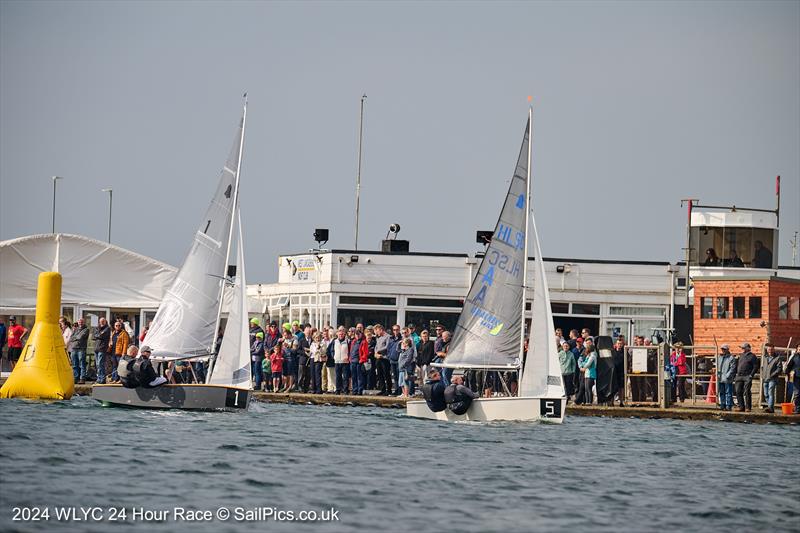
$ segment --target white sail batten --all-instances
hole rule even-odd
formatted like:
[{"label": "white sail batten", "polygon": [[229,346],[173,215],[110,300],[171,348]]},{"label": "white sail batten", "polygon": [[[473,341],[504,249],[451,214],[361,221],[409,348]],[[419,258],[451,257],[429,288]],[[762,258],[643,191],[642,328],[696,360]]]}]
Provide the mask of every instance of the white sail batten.
[{"label": "white sail batten", "polygon": [[491,241],[470,288],[453,334],[453,339],[444,364],[450,367],[506,367],[519,365],[520,340],[523,324],[520,312],[524,295],[525,231],[527,195],[527,154],[529,143],[530,123],[526,128],[516,167]]},{"label": "white sail batten", "polygon": [[231,288],[231,303],[226,326],[219,351],[208,383],[250,389],[251,387],[251,373],[249,343],[248,312],[247,304],[243,241],[240,215],[237,208],[237,224],[238,228],[236,245],[237,251],[237,274]]},{"label": "white sail batten", "polygon": [[153,357],[160,359],[167,359],[189,355],[208,355],[213,342],[226,270],[226,257],[231,236],[232,215],[236,200],[234,192],[236,175],[228,169],[238,169],[243,123],[241,121],[234,142],[222,172],[216,191],[196,233],[194,240],[181,268],[161,303],[146,337],[146,342],[153,350]]}]

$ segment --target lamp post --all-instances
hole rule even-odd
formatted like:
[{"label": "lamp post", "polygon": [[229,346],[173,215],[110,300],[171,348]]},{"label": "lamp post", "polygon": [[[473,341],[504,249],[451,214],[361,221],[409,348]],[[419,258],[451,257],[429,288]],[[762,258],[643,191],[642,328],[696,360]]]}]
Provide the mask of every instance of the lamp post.
[{"label": "lamp post", "polygon": [[113,193],[113,189],[109,188],[103,188],[101,192],[109,192],[109,205],[108,228],[108,243],[111,243],[111,229],[112,215]]},{"label": "lamp post", "polygon": [[360,198],[361,178],[362,156],[363,131],[364,105],[368,95],[363,94],[361,100],[360,120],[359,127],[358,158],[357,174],[356,193],[356,205],[355,228],[355,237],[354,250],[358,251],[359,219]]},{"label": "lamp post", "polygon": [[52,216],[52,233],[55,234],[55,225],[56,203],[56,184],[57,180],[62,179],[64,177],[54,176],[52,177],[53,183],[53,193]]}]

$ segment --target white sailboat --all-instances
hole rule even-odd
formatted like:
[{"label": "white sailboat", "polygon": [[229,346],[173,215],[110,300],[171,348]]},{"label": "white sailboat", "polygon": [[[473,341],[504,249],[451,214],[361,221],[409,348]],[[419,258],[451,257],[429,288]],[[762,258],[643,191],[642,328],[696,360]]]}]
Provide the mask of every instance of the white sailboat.
[{"label": "white sailboat", "polygon": [[[532,108],[531,109],[515,171],[491,241],[471,286],[454,332],[452,343],[442,367],[490,371],[519,371],[518,395],[475,399],[465,414],[457,415],[448,410],[433,413],[424,401],[408,401],[407,414],[414,417],[442,420],[471,420],[475,421],[516,420],[524,421],[539,420],[555,423],[563,423],[566,401],[554,332],[554,326],[539,237],[530,204]],[[528,351],[524,354],[526,288],[529,240],[533,240],[533,250],[536,267],[533,282],[532,318]]]},{"label": "white sailboat", "polygon": [[[144,342],[152,348],[151,361],[210,361],[206,383],[166,384],[154,388],[140,387],[132,389],[113,384],[97,384],[92,389],[92,397],[105,404],[153,408],[208,409],[247,409],[251,394],[251,377],[243,239],[238,203],[239,183],[247,104],[245,99],[242,117],[234,143],[222,172],[216,192],[195,236],[189,252],[180,270],[161,303]],[[227,323],[218,354],[214,355],[225,289],[231,290],[231,303]],[[227,272],[231,251],[234,225],[238,226],[236,243],[237,273],[230,279]]]}]

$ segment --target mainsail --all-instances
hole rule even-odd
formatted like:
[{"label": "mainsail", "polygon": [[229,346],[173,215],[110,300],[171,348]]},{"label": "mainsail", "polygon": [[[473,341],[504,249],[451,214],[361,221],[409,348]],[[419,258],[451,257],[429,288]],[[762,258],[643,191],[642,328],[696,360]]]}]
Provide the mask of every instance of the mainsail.
[{"label": "mainsail", "polygon": [[226,267],[226,259],[231,235],[232,213],[236,200],[236,183],[239,171],[240,151],[243,135],[244,116],[243,117],[211,203],[196,233],[190,250],[181,268],[161,303],[146,337],[146,342],[153,350],[153,355],[162,358],[184,357],[190,355],[208,355],[213,343]]},{"label": "mainsail", "polygon": [[526,253],[526,212],[528,188],[528,156],[530,137],[530,120],[524,135],[517,163],[500,216],[491,241],[470,288],[453,334],[453,339],[443,366],[454,367],[490,367],[494,368],[515,367],[519,365],[520,345],[523,324],[522,315]]},{"label": "mainsail", "polygon": [[246,291],[246,282],[241,221],[237,208],[237,275],[230,290],[232,296],[228,318],[221,345],[208,383],[213,384],[247,388],[251,388],[251,373],[249,343],[248,314]]}]

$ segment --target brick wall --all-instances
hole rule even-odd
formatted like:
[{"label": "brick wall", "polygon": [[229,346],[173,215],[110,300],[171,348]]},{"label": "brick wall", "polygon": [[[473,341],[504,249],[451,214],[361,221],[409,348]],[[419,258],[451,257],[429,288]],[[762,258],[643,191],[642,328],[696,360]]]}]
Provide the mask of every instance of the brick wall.
[{"label": "brick wall", "polygon": [[[769,280],[694,280],[694,317],[693,340],[695,345],[713,345],[715,336],[718,344],[729,343],[733,352],[738,353],[738,346],[744,342],[749,342],[753,346],[754,352],[758,350],[761,344],[766,341],[766,329],[760,326],[761,320],[767,320],[767,302],[769,298]],[[738,319],[717,317],[717,297],[729,297],[728,309],[729,317],[733,317],[733,297],[745,297],[745,317],[749,317],[751,312],[750,297],[762,297],[762,318],[744,318]],[[702,310],[702,300],[705,296],[713,298],[713,318],[708,319],[701,318]]]},{"label": "brick wall", "polygon": [[787,281],[781,280],[771,280],[769,287],[769,316],[771,337],[773,342],[779,346],[786,347],[791,337],[792,346],[797,346],[800,342],[800,320],[791,318],[791,308],[789,311],[789,319],[778,319],[779,297],[800,298],[800,282]]}]

